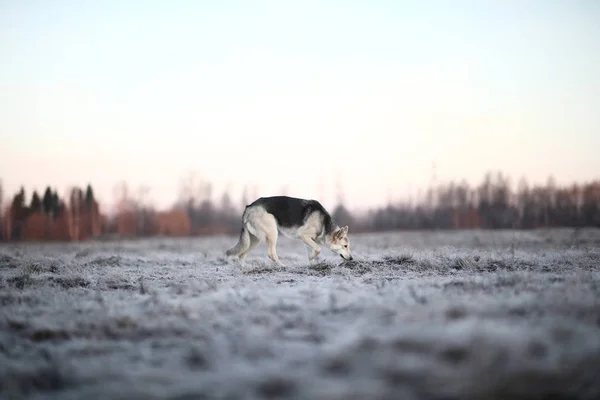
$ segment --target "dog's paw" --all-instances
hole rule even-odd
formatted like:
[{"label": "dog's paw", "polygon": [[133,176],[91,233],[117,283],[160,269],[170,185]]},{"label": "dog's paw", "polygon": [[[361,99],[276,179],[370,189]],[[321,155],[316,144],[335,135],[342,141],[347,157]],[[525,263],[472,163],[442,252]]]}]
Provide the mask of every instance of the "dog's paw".
[{"label": "dog's paw", "polygon": [[317,259],[320,255],[321,252],[319,251],[313,251],[313,252],[309,258],[309,260],[317,260]]}]

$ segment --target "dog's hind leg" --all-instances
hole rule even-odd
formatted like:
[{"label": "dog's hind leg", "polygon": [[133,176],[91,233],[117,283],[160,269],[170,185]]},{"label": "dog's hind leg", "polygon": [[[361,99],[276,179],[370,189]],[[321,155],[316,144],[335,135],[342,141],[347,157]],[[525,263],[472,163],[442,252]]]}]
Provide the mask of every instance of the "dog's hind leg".
[{"label": "dog's hind leg", "polygon": [[268,254],[269,258],[276,262],[278,265],[283,267],[285,266],[280,260],[278,257],[276,250],[276,246],[278,235],[277,230],[274,231],[276,232],[269,232],[266,236],[266,238],[268,246]]},{"label": "dog's hind leg", "polygon": [[256,248],[260,243],[261,242],[260,238],[251,233],[249,235],[250,239],[250,243],[248,248],[238,256],[241,263],[243,263],[249,252]]},{"label": "dog's hind leg", "polygon": [[276,246],[278,237],[278,232],[276,220],[272,219],[264,221],[265,235],[268,247],[268,254],[269,258],[276,262],[280,266],[285,266],[278,257],[276,250]]},{"label": "dog's hind leg", "polygon": [[265,238],[268,246],[268,256],[280,266],[285,266],[279,259],[276,252],[276,245],[278,237],[278,231],[277,222],[273,215],[264,212],[259,214],[254,215],[252,219],[252,228],[251,232],[256,236],[263,237]]}]

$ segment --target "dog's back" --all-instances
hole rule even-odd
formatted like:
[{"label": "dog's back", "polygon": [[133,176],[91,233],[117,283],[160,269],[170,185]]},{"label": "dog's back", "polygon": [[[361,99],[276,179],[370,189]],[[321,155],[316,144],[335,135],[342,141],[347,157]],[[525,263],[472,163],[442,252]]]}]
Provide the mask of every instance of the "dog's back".
[{"label": "dog's back", "polygon": [[309,216],[315,211],[319,213],[325,225],[331,223],[331,217],[322,205],[318,201],[285,196],[274,196],[270,197],[261,197],[246,207],[247,209],[259,207],[264,209],[268,213],[274,216],[279,227],[284,228],[290,228],[299,227],[306,223]]}]

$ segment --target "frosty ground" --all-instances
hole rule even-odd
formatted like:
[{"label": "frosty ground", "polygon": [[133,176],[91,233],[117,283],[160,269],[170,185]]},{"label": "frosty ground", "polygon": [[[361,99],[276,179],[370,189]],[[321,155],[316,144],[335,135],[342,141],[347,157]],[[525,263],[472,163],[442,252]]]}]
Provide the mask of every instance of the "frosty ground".
[{"label": "frosty ground", "polygon": [[276,267],[267,257],[264,243],[249,256],[245,268],[224,257],[224,251],[235,244],[237,237],[108,241],[60,244],[0,244],[0,398],[78,399],[83,398],[163,399],[223,398],[422,399],[527,398],[600,398],[600,230],[568,230],[381,233],[350,236],[355,260],[348,263],[324,249],[321,263],[309,265],[303,245],[282,237],[277,251],[286,268]]}]

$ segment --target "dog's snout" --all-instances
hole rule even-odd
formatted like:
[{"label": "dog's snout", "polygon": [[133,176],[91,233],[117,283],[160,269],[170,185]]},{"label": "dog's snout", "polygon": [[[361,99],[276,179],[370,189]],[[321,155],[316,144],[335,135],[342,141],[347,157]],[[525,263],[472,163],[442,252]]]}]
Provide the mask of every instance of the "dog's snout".
[{"label": "dog's snout", "polygon": [[350,255],[349,260],[352,261],[353,259],[352,255],[351,257]]}]

